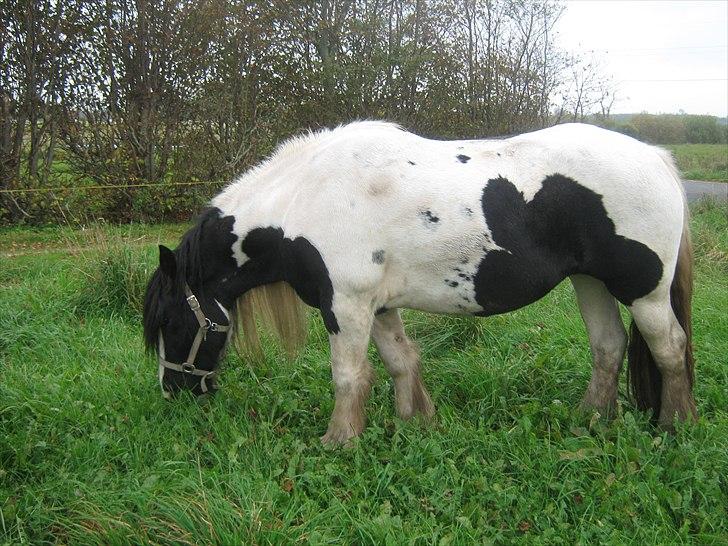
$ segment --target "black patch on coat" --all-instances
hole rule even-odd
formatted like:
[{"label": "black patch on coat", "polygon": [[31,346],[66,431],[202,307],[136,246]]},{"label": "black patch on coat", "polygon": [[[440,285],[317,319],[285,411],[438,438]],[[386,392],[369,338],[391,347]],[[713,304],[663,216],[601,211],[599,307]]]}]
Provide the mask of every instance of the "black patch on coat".
[{"label": "black patch on coat", "polygon": [[320,310],[325,327],[329,333],[335,334],[340,331],[338,323],[332,309],[333,288],[326,265],[317,249],[305,237],[286,238],[281,228],[268,227],[252,229],[241,243],[241,249],[251,259],[240,269],[247,269],[248,273],[264,275],[270,279],[266,282],[284,281],[288,283],[305,303]]},{"label": "black patch on coat", "polygon": [[497,314],[520,308],[541,298],[570,274],[587,274],[603,281],[611,293],[623,304],[630,305],[634,300],[650,293],[657,285],[662,275],[663,265],[656,253],[642,243],[617,235],[613,221],[609,218],[600,195],[564,175],[554,174],[546,177],[541,188],[530,202],[526,203],[521,192],[509,181],[502,177],[489,180],[483,191],[481,202],[485,218],[495,243],[505,250],[489,250],[480,262],[474,281],[476,302],[484,309],[479,315]]},{"label": "black patch on coat", "polygon": [[372,262],[376,264],[382,264],[384,263],[384,259],[385,251],[383,250],[377,250],[372,253]]},{"label": "black patch on coat", "polygon": [[408,162],[409,164],[414,166],[415,164],[416,166],[416,163],[410,160],[408,160]]},{"label": "black patch on coat", "polygon": [[469,156],[462,154],[460,154],[456,156],[458,160],[462,163],[466,163],[471,159]]},{"label": "black patch on coat", "polygon": [[429,224],[435,224],[437,223],[441,220],[429,210],[424,210],[419,213],[423,218],[427,226]]},{"label": "black patch on coat", "polygon": [[445,283],[449,285],[451,287],[456,287],[460,284],[456,281],[452,281],[448,279],[445,279]]}]

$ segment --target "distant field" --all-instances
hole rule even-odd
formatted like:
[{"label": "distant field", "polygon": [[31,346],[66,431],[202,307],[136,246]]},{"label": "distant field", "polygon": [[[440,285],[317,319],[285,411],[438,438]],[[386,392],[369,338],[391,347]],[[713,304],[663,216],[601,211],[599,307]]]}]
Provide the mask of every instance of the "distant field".
[{"label": "distant field", "polygon": [[684,178],[691,180],[698,180],[728,182],[728,144],[677,144],[663,146],[673,152],[678,166]]},{"label": "distant field", "polygon": [[697,365],[696,395],[701,421],[670,436],[656,429],[623,397],[617,418],[608,424],[574,412],[592,371],[586,336],[571,288],[566,282],[544,299],[516,313],[483,319],[441,317],[415,312],[404,313],[408,332],[421,344],[425,378],[439,413],[431,427],[402,422],[394,416],[392,386],[374,350],[370,353],[378,375],[368,407],[369,427],[351,449],[326,450],[319,444],[334,402],[327,339],[321,320],[315,320],[307,347],[297,361],[286,364],[279,349],[266,340],[264,366],[254,367],[233,353],[223,363],[220,392],[206,403],[183,396],[168,402],[160,396],[154,359],[142,351],[140,312],[144,284],[157,261],[157,241],[175,245],[185,225],[113,227],[104,225],[80,232],[64,228],[0,229],[0,504],[0,545],[13,544],[609,544],[728,544],[728,391],[728,208],[707,203],[694,207],[692,221],[697,261],[693,324]]}]

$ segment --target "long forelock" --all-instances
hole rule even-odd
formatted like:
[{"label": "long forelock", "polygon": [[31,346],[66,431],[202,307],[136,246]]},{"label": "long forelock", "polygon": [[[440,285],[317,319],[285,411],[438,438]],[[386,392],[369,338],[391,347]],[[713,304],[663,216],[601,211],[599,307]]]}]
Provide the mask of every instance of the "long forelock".
[{"label": "long forelock", "polygon": [[158,268],[152,276],[147,286],[145,296],[143,318],[144,342],[145,348],[148,353],[154,353],[158,349],[157,345],[158,333],[161,327],[160,304],[161,295],[165,287],[165,281],[164,276]]}]

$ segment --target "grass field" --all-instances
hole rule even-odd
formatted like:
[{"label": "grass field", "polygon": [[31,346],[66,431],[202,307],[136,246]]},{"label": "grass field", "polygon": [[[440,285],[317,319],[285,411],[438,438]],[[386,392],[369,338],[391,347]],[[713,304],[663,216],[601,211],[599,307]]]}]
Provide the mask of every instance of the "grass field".
[{"label": "grass field", "polygon": [[608,424],[573,412],[591,375],[586,337],[570,286],[563,285],[538,303],[510,315],[474,320],[405,313],[409,332],[421,344],[425,378],[439,412],[433,425],[400,422],[394,415],[392,388],[374,351],[370,354],[379,375],[368,406],[369,426],[352,448],[328,451],[318,443],[333,405],[326,336],[316,318],[307,348],[295,363],[285,363],[278,348],[267,343],[265,365],[256,369],[229,354],[221,379],[222,390],[207,403],[184,397],[168,402],[160,397],[154,359],[143,355],[138,308],[144,281],[154,263],[157,238],[173,245],[184,226],[99,228],[82,233],[65,230],[0,230],[0,544],[34,543],[121,544],[287,544],[469,544],[473,543],[584,544],[728,544],[728,209],[701,204],[693,216],[697,263],[694,317],[699,422],[670,436],[655,429],[624,400],[617,419]]},{"label": "grass field", "polygon": [[664,146],[673,152],[678,166],[684,178],[690,180],[698,180],[728,182],[728,144],[678,144]]}]

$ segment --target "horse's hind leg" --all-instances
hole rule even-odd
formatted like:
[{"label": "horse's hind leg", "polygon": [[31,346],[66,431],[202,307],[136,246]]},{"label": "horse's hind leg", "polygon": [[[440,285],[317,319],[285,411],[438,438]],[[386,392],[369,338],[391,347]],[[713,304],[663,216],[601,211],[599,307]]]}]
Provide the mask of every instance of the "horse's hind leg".
[{"label": "horse's hind leg", "polygon": [[[369,308],[351,303],[345,304],[339,303],[334,310],[340,332],[330,334],[331,360],[332,373],[335,391],[335,405],[326,433],[320,440],[326,444],[343,444],[363,431],[366,422],[364,407],[369,394],[372,378],[372,369],[367,357],[367,353],[372,325],[372,314]],[[339,297],[339,302],[344,298]]]},{"label": "horse's hind leg", "polygon": [[610,416],[616,406],[618,378],[624,358],[627,342],[627,335],[620,316],[616,300],[609,292],[603,282],[589,276],[575,275],[570,278],[575,289],[579,308],[588,333],[593,362],[592,376],[581,404],[581,409],[585,411],[596,411],[605,416]]},{"label": "horse's hind leg", "polygon": [[416,345],[406,336],[398,310],[394,309],[385,312],[375,317],[372,332],[373,339],[386,368],[394,382],[396,408],[400,418],[407,419],[419,414],[429,417],[434,414],[434,407],[422,380],[420,370],[420,358]]},{"label": "horse's hind leg", "polygon": [[657,290],[648,296],[634,301],[629,309],[639,330],[647,345],[661,376],[659,423],[665,429],[672,429],[676,418],[680,421],[684,421],[696,418],[697,414],[692,391],[691,378],[686,369],[686,346],[688,342],[687,336],[676,317],[671,304],[669,290]]}]

